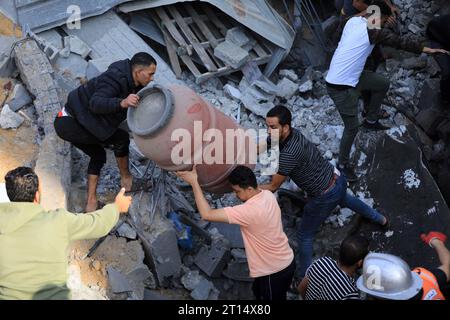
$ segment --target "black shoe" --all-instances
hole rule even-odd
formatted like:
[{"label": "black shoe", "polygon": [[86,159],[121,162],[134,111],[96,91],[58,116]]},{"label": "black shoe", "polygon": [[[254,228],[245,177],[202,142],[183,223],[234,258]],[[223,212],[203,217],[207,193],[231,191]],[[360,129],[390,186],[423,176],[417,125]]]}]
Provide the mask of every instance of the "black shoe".
[{"label": "black shoe", "polygon": [[392,128],[383,125],[378,121],[377,121],[374,123],[369,123],[366,119],[363,123],[363,127],[367,128],[366,129],[378,131],[387,130],[391,129]]},{"label": "black shoe", "polygon": [[354,171],[354,168],[348,165],[343,166],[339,165],[338,164],[338,168],[341,172],[346,178],[348,182],[353,182],[358,181],[358,178]]}]

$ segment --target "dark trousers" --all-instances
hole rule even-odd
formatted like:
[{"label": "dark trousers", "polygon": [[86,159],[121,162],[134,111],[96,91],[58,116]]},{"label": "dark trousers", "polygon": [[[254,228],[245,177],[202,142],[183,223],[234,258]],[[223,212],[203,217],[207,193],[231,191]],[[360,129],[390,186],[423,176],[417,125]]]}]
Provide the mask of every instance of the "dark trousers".
[{"label": "dark trousers", "polygon": [[292,263],[284,269],[276,273],[269,275],[255,278],[252,289],[257,301],[279,301],[286,300],[286,295],[292,281],[295,270],[295,259],[293,259]]},{"label": "dark trousers", "polygon": [[99,175],[102,168],[106,162],[106,154],[105,147],[111,148],[113,150],[116,157],[124,157],[129,155],[129,146],[130,142],[129,135],[126,131],[119,129],[109,138],[105,141],[101,141],[90,133],[73,118],[68,116],[64,117],[57,117],[54,122],[55,131],[60,138],[71,143],[90,157],[88,172],[89,175]]}]

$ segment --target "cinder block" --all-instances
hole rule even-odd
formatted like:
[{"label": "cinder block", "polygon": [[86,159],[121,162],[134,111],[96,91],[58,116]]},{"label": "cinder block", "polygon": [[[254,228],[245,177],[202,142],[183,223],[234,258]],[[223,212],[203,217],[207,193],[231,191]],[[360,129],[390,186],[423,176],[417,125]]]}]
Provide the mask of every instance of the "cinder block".
[{"label": "cinder block", "polygon": [[201,248],[196,257],[194,263],[204,272],[209,276],[215,278],[220,277],[222,272],[230,258],[230,253],[229,248],[217,244],[217,242],[213,242],[210,249],[205,246]]},{"label": "cinder block", "polygon": [[240,68],[250,59],[249,53],[237,45],[227,41],[224,41],[215,48],[214,53],[215,56],[223,61],[227,64],[236,69]]}]

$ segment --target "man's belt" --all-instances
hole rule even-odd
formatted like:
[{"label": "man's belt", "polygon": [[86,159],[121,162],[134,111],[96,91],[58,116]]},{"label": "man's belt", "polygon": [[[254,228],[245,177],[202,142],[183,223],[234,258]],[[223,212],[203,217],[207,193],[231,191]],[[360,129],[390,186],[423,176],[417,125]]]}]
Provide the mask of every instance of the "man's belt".
[{"label": "man's belt", "polygon": [[346,85],[342,85],[332,84],[328,82],[326,82],[326,85],[331,88],[341,91],[354,88],[354,87]]}]

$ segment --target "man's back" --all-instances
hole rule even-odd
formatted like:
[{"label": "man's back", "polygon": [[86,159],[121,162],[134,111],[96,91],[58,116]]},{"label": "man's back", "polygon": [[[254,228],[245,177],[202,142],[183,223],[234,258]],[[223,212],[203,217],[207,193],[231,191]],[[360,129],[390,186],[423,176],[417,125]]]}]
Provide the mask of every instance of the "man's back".
[{"label": "man's back", "polygon": [[67,247],[70,242],[76,240],[97,238],[107,234],[118,221],[119,213],[115,205],[108,205],[102,210],[92,214],[78,215],[72,214],[62,210],[47,212],[39,205],[31,203],[1,203],[0,208],[0,299],[70,299],[70,292],[66,285],[67,275],[68,256]]}]

